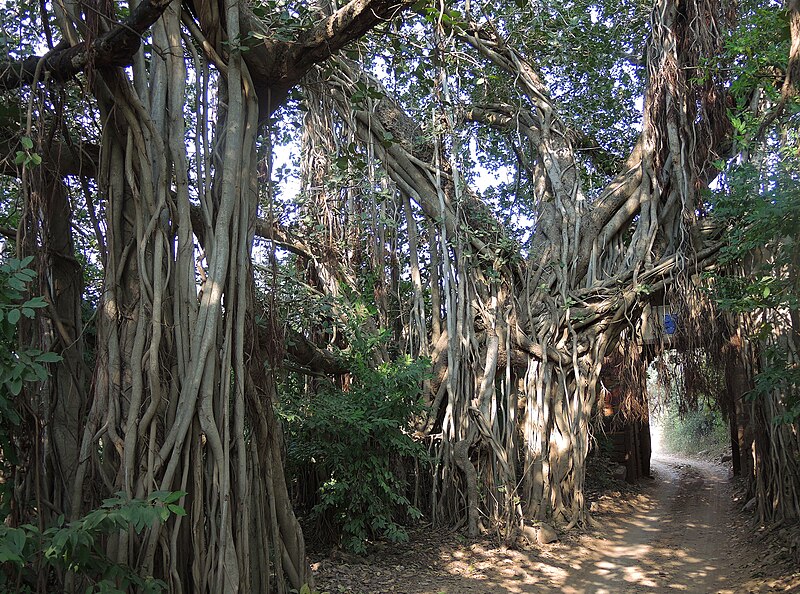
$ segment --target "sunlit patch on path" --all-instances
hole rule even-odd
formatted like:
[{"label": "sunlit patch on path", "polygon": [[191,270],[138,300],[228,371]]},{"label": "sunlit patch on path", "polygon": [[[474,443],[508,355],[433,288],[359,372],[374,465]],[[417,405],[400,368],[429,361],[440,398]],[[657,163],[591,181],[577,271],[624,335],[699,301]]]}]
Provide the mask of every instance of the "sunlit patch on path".
[{"label": "sunlit patch on path", "polygon": [[565,536],[553,545],[522,550],[494,546],[491,542],[470,543],[458,535],[418,535],[405,547],[385,545],[368,560],[342,564],[324,561],[317,565],[320,581],[328,591],[361,594],[401,593],[410,594],[518,594],[557,592],[564,594],[695,593],[742,594],[752,592],[788,591],[754,588],[746,565],[755,555],[732,520],[731,487],[726,469],[714,464],[659,455],[653,459],[654,479],[643,491],[619,500],[605,496],[594,518],[598,527],[589,533]]}]

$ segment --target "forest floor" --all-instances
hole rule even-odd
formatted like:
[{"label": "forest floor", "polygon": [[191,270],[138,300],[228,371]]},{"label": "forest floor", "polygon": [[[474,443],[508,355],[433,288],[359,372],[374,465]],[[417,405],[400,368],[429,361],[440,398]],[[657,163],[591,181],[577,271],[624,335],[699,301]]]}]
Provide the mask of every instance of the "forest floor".
[{"label": "forest floor", "polygon": [[406,544],[377,544],[367,557],[359,558],[337,553],[313,563],[319,591],[334,594],[485,594],[551,592],[567,594],[668,593],[733,593],[800,592],[800,567],[790,559],[788,549],[779,541],[753,528],[753,515],[742,510],[744,502],[736,499],[735,486],[726,467],[715,463],[660,455],[652,460],[653,478],[634,490],[607,491],[597,495],[592,509],[596,527],[588,532],[564,534],[557,543],[506,548],[488,538],[471,543],[458,533],[414,531]]}]

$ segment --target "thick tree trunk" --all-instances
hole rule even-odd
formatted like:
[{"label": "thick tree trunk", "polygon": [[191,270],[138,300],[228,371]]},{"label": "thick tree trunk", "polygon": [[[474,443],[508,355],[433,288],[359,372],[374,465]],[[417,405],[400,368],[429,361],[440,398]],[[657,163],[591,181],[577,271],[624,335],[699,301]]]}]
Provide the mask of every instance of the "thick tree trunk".
[{"label": "thick tree trunk", "polygon": [[[753,429],[751,419],[751,403],[747,402],[746,395],[751,388],[750,374],[747,369],[742,348],[741,337],[733,336],[729,342],[725,359],[725,375],[726,391],[733,411],[732,420],[735,425],[735,449],[738,459],[738,474],[745,478],[749,493],[753,494],[754,467],[753,450]],[[737,470],[736,463],[733,470]]]},{"label": "thick tree trunk", "polygon": [[[153,30],[154,51],[148,68],[141,59],[134,64],[132,78],[120,71],[103,72],[97,91],[103,114],[104,159],[98,180],[106,198],[106,256],[102,312],[98,319],[99,347],[93,405],[83,433],[72,512],[79,514],[108,494],[119,491],[140,499],[157,490],[188,492],[180,501],[188,517],[172,517],[165,526],[153,526],[140,535],[128,530],[111,536],[106,547],[110,559],[166,581],[171,592],[256,592],[267,584],[282,591],[314,584],[306,561],[302,534],[289,504],[272,405],[273,391],[262,392],[250,379],[251,369],[263,368],[264,355],[252,361],[252,340],[257,334],[247,306],[252,282],[252,233],[258,200],[256,146],[259,111],[255,92],[239,48],[229,48],[225,70],[214,86],[208,74],[198,82],[195,154],[187,152],[184,115],[187,73],[178,12],[169,8]],[[198,258],[192,234],[190,199],[199,200],[202,217],[202,258]],[[238,39],[239,2],[226,2],[226,38]],[[196,75],[208,69],[200,55],[193,54]],[[88,478],[102,476],[102,488],[93,487]]]},{"label": "thick tree trunk", "polygon": [[85,390],[86,378],[82,336],[83,326],[81,306],[82,302],[83,278],[81,266],[75,256],[71,229],[72,213],[64,186],[60,179],[49,179],[49,184],[43,188],[46,208],[44,215],[45,253],[48,258],[46,282],[42,286],[47,288],[48,311],[50,318],[50,345],[43,345],[43,351],[52,350],[62,355],[62,362],[55,366],[49,387],[52,416],[47,422],[50,436],[48,447],[52,448],[52,467],[49,474],[54,484],[48,489],[63,514],[72,509],[70,500],[72,481],[77,469],[80,434],[88,404]]},{"label": "thick tree trunk", "polygon": [[[487,27],[466,26],[451,37],[436,37],[436,52],[448,52],[448,43],[464,42],[515,82],[513,103],[471,110],[466,117],[501,128],[505,126],[524,138],[526,159],[536,173],[537,192],[541,200],[530,258],[522,265],[515,259],[513,242],[505,241],[505,231],[476,194],[462,183],[448,71],[442,66],[437,77],[442,104],[434,109],[442,130],[424,147],[418,140],[419,123],[407,116],[387,91],[370,110],[349,99],[356,86],[381,91],[381,83],[347,61],[339,59],[337,73],[328,80],[340,124],[371,155],[377,156],[398,193],[416,202],[431,222],[429,275],[433,322],[429,351],[434,355],[433,411],[426,427],[435,437],[435,482],[433,514],[437,521],[458,522],[462,497],[456,476],[471,476],[460,444],[473,437],[480,460],[477,482],[486,493],[484,514],[512,525],[518,513],[505,486],[522,459],[523,508],[528,517],[562,519],[568,526],[588,522],[583,487],[589,431],[600,368],[609,346],[620,338],[633,348],[635,322],[642,310],[642,286],[659,291],[677,274],[688,276],[714,258],[716,246],[689,259],[688,225],[692,223],[705,169],[725,136],[723,88],[717,81],[703,81],[704,90],[694,89],[686,73],[720,48],[724,20],[716,5],[702,1],[683,5],[663,0],[653,10],[649,55],[651,84],[645,103],[644,133],[627,162],[627,170],[590,206],[584,201],[574,154],[564,122],[557,117],[541,76]],[[525,416],[499,414],[513,394],[511,376],[524,374]],[[644,460],[631,459],[633,476],[648,469]],[[499,375],[497,364],[503,351],[508,367]],[[521,428],[522,440],[507,439]],[[701,107],[692,93],[702,94]],[[700,26],[711,18],[715,26]],[[440,310],[445,322],[438,328]]]}]

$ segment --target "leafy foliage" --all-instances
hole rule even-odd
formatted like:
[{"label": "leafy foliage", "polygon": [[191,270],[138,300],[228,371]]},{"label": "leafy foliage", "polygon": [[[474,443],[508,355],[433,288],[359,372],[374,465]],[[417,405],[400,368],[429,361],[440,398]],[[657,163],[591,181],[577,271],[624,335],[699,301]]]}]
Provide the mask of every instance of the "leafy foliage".
[{"label": "leafy foliage", "polygon": [[[17,326],[21,319],[33,319],[37,310],[46,307],[46,303],[42,297],[26,298],[26,287],[36,277],[36,273],[28,267],[34,258],[28,257],[23,260],[9,259],[0,266],[0,474],[8,476],[8,468],[17,462],[16,451],[12,444],[12,440],[15,428],[19,426],[22,419],[17,400],[25,382],[45,381],[48,377],[47,364],[62,360],[58,354],[50,352],[45,353],[37,349],[19,349],[17,343]],[[4,481],[0,483],[0,515],[4,516],[9,501],[5,491],[11,486]]]},{"label": "leafy foliage", "polygon": [[726,424],[720,413],[705,404],[696,409],[691,409],[681,414],[678,409],[678,402],[674,400],[668,403],[660,418],[659,423],[663,430],[662,439],[662,445],[667,452],[685,454],[697,454],[702,451],[722,452],[729,446],[730,440]]},{"label": "leafy foliage", "polygon": [[369,538],[383,537],[395,542],[407,540],[407,534],[396,519],[399,511],[414,520],[422,515],[405,496],[406,484],[393,465],[403,458],[419,459],[425,454],[422,446],[412,438],[407,429],[410,417],[422,411],[420,388],[431,364],[426,359],[414,360],[404,357],[376,368],[370,365],[368,355],[375,346],[374,340],[363,338],[350,353],[351,382],[345,390],[327,382],[310,399],[297,394],[292,395],[282,411],[289,439],[288,454],[290,466],[312,468],[323,477],[313,515],[331,522],[348,550],[363,554]]},{"label": "leafy foliage", "polygon": [[789,355],[800,312],[800,249],[797,232],[800,227],[800,192],[798,188],[796,160],[787,155],[783,161],[760,171],[748,163],[737,168],[728,176],[728,186],[716,196],[715,215],[727,225],[727,242],[720,255],[720,262],[729,272],[716,275],[717,285],[716,300],[723,309],[739,314],[758,313],[755,335],[763,344],[764,353],[762,370],[755,378],[753,397],[763,396],[776,391],[782,395],[787,412],[780,420],[791,423],[800,418],[800,369]]},{"label": "leafy foliage", "polygon": [[174,492],[158,491],[151,494],[145,499],[129,499],[122,493],[105,500],[101,506],[79,519],[64,525],[64,517],[60,517],[57,525],[40,532],[39,528],[30,524],[15,528],[0,524],[0,562],[12,571],[0,571],[0,587],[10,587],[14,583],[32,583],[33,560],[43,559],[45,564],[55,569],[77,573],[90,580],[91,585],[86,591],[107,594],[121,594],[133,588],[146,594],[162,592],[167,586],[163,581],[138,575],[129,567],[115,563],[107,557],[102,548],[101,536],[130,528],[138,534],[154,524],[166,521],[172,514],[182,516],[187,512],[176,502],[187,493],[179,491]]},{"label": "leafy foliage", "polygon": [[765,93],[772,100],[777,100],[779,93],[780,84],[776,85],[786,68],[790,41],[790,35],[787,11],[783,10],[776,4],[749,1],[742,3],[740,18],[736,29],[728,38],[726,49],[731,58],[729,66],[732,70],[731,91],[740,110],[746,110],[755,90]]},{"label": "leafy foliage", "polygon": [[754,333],[762,347],[761,369],[754,379],[753,398],[777,395],[786,409],[775,421],[791,423],[800,419],[800,367],[790,354],[795,348],[800,322],[800,270],[798,231],[800,227],[800,192],[798,188],[798,150],[797,119],[800,108],[796,97],[786,97],[787,103],[779,110],[761,120],[749,109],[754,93],[760,93],[775,105],[780,103],[780,91],[787,67],[788,48],[791,40],[787,12],[773,5],[745,2],[736,34],[730,36],[727,46],[734,75],[731,90],[737,101],[738,117],[732,118],[737,144],[755,155],[724,172],[722,189],[715,194],[714,214],[726,227],[726,241],[719,258],[723,272],[716,275],[716,301],[724,310],[756,320]]},{"label": "leafy foliage", "polygon": [[33,319],[35,315],[35,310],[46,307],[46,302],[41,296],[25,300],[24,294],[27,284],[35,278],[35,272],[28,267],[33,258],[29,257],[22,260],[12,259],[0,266],[0,338],[6,348],[0,355],[0,383],[3,387],[0,391],[0,412],[6,411],[9,404],[8,396],[18,396],[25,381],[44,381],[48,375],[44,364],[57,362],[61,360],[60,356],[54,353],[45,353],[35,349],[19,350],[15,348],[16,326],[22,318]]}]

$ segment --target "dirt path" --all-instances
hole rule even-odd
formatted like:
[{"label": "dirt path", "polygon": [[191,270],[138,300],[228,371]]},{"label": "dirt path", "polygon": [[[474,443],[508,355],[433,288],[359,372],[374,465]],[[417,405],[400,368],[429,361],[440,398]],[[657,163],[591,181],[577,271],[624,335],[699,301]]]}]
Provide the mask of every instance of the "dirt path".
[{"label": "dirt path", "polygon": [[746,542],[731,502],[731,488],[726,469],[716,464],[662,456],[653,460],[654,478],[640,494],[621,500],[605,496],[595,504],[597,529],[587,534],[565,536],[561,542],[545,547],[534,546],[517,549],[498,547],[487,541],[469,544],[458,535],[415,534],[407,546],[384,545],[365,560],[342,557],[315,563],[321,592],[363,594],[394,593],[417,594],[483,594],[555,592],[566,594],[671,593],[735,593],[800,591],[800,587],[771,587],[766,580],[753,579],[753,561],[759,554]]},{"label": "dirt path", "polygon": [[565,594],[628,592],[709,592],[732,593],[746,580],[741,544],[732,525],[730,494],[726,470],[715,464],[665,457],[653,459],[654,481],[634,503],[628,514],[601,514],[596,518],[601,523],[600,534],[584,537],[580,563],[574,563],[558,585]]}]

